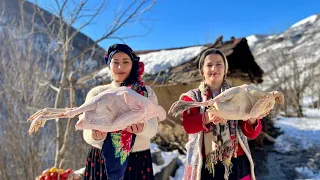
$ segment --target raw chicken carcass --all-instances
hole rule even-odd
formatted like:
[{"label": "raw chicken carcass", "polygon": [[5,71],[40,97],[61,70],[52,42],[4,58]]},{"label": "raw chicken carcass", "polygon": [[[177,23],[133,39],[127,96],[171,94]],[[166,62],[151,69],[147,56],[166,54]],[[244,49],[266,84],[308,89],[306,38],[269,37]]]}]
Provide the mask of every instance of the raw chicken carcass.
[{"label": "raw chicken carcass", "polygon": [[251,85],[244,84],[244,85],[233,87],[228,89],[217,96],[211,100],[203,102],[188,102],[181,100],[174,103],[169,110],[169,112],[176,116],[184,111],[194,107],[201,107],[199,106],[209,107],[207,111],[213,113],[214,115],[224,119],[231,120],[247,120],[251,118],[256,118],[265,113],[267,113],[274,108],[275,103],[282,104],[284,103],[284,95],[280,92],[276,91],[268,92],[264,92],[258,89]]},{"label": "raw chicken carcass", "polygon": [[76,108],[45,108],[32,115],[27,121],[32,121],[29,130],[29,135],[37,131],[49,120],[60,118],[72,118],[80,114],[79,119],[75,126],[76,130],[93,129],[105,132],[111,132],[121,130],[133,124],[146,122],[152,118],[157,117],[158,121],[163,121],[166,117],[166,111],[159,105],[155,104],[149,99],[139,94],[130,88],[124,86],[104,91],[100,93],[87,102]]}]

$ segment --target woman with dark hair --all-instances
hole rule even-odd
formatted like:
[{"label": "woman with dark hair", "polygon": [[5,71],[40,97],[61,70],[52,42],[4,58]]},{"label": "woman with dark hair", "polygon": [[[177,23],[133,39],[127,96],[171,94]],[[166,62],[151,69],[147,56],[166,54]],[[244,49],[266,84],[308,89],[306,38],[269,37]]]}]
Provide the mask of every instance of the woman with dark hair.
[{"label": "woman with dark hair", "polygon": [[[157,119],[155,117],[143,124],[134,124],[121,131],[106,133],[94,130],[83,130],[83,136],[86,142],[92,146],[89,151],[86,164],[84,175],[85,180],[93,179],[114,180],[122,179],[127,180],[154,180],[150,148],[150,139],[157,133],[158,123]],[[144,64],[138,60],[140,59],[129,46],[122,44],[115,44],[110,46],[105,56],[105,61],[111,72],[113,80],[111,84],[98,86],[90,90],[87,95],[86,100],[87,101],[101,92],[109,89],[113,89],[122,86],[126,86],[131,88],[143,96],[147,97],[155,103],[158,104],[157,97],[151,88],[143,83],[141,78],[144,71]]]}]

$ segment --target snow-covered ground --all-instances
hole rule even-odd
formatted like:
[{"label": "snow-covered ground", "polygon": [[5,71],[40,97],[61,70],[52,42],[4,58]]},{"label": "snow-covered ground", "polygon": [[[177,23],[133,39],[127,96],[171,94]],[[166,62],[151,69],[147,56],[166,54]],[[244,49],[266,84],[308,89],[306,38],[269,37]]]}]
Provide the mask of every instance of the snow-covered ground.
[{"label": "snow-covered ground", "polygon": [[[274,149],[279,152],[283,153],[298,152],[298,153],[311,148],[319,147],[319,154],[320,152],[320,109],[313,109],[305,108],[304,111],[305,117],[301,118],[295,117],[287,117],[279,116],[275,118],[275,123],[276,127],[280,127],[284,134],[280,135],[276,140],[276,142],[274,145]],[[181,180],[184,174],[184,170],[185,156],[178,153],[178,151],[174,151],[172,152],[161,152],[161,154],[164,159],[165,163],[160,166],[153,164],[154,174],[158,173],[162,168],[167,166],[174,158],[178,158],[178,163],[179,167],[176,172],[174,176],[169,179],[172,180]],[[294,168],[295,172],[305,179],[320,179],[320,168],[314,169],[308,168],[307,164],[304,166],[298,166]],[[160,151],[156,144],[152,144],[152,151]]]},{"label": "snow-covered ground", "polygon": [[291,148],[294,147],[302,149],[307,149],[311,147],[316,145],[320,145],[320,118],[307,117],[299,118],[296,117],[292,118],[278,117],[281,119],[275,124],[279,127],[284,131],[284,135],[279,136],[277,139],[275,146],[276,149],[283,152],[289,152],[293,149]]},{"label": "snow-covered ground", "polygon": [[297,167],[295,170],[300,174],[307,179],[314,179],[312,180],[320,179],[320,173],[319,171],[317,172],[312,171],[312,170],[307,167]]},{"label": "snow-covered ground", "polygon": [[[296,117],[285,117],[279,116],[276,122],[276,126],[281,128],[284,134],[279,136],[276,140],[276,142],[274,146],[277,151],[282,152],[298,152],[302,150],[307,150],[310,148],[319,148],[319,154],[320,152],[320,109],[314,109],[304,108],[304,113],[305,117],[300,118]],[[306,166],[300,167],[295,167],[296,172],[300,174],[303,177],[307,179],[320,179],[320,168],[315,169],[311,169]]]},{"label": "snow-covered ground", "polygon": [[[179,168],[177,169],[174,177],[170,177],[171,179],[169,180],[182,180],[183,175],[184,171],[185,155],[180,155],[178,151],[176,150],[175,150],[171,152],[161,152],[161,155],[164,161],[165,162],[161,165],[159,165],[159,166],[154,163],[153,164],[153,169],[154,175],[155,175],[161,171],[161,169],[166,167],[176,158],[178,158],[177,165],[178,163]],[[161,151],[156,144],[151,143],[151,153],[159,151]]]}]

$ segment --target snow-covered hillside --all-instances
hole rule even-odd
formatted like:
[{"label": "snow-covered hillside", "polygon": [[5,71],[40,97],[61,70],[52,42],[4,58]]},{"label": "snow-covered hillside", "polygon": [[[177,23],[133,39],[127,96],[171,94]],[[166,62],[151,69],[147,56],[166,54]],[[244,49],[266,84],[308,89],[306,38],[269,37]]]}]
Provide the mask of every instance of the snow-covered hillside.
[{"label": "snow-covered hillside", "polygon": [[[19,5],[19,0],[6,0],[0,4],[0,45],[4,46],[7,40],[26,41],[32,41],[33,53],[43,57],[41,63],[45,64],[49,62],[47,66],[46,72],[53,82],[54,83],[60,80],[62,70],[61,65],[62,53],[58,49],[64,44],[57,38],[57,34],[53,35],[48,35],[49,30],[47,25],[41,18],[38,12],[34,15],[36,5],[26,1],[23,6],[24,14],[22,18]],[[72,70],[76,70],[86,75],[100,68],[104,63],[103,57],[104,49],[96,45],[93,49],[84,54],[84,56],[80,58],[68,67]],[[93,43],[92,39],[80,32],[73,38],[68,56],[71,58],[77,55],[85,49],[85,47]],[[49,12],[43,9],[44,16],[49,18],[53,15]],[[19,47],[21,52],[29,47]],[[21,59],[12,59],[8,58],[12,61],[21,61]],[[20,21],[23,21],[23,27],[18,25]],[[34,27],[34,34],[30,35],[31,31]],[[76,29],[70,28],[71,33]],[[23,46],[23,42],[16,44]],[[11,49],[6,49],[6,51],[11,51]],[[60,24],[56,24],[56,26],[60,26]],[[47,19],[48,22],[51,19]],[[44,70],[44,68],[39,70]],[[81,69],[81,72],[78,70]]]},{"label": "snow-covered hillside", "polygon": [[[265,71],[264,82],[261,86],[265,89],[267,89],[277,82],[281,84],[284,79],[292,73],[293,75],[293,66],[297,67],[299,73],[304,73],[301,78],[312,75],[320,75],[320,43],[318,40],[320,37],[320,15],[315,14],[300,21],[294,24],[287,30],[280,34],[264,35],[251,35],[247,37],[248,43],[257,63]],[[295,66],[293,62],[296,62]]]}]

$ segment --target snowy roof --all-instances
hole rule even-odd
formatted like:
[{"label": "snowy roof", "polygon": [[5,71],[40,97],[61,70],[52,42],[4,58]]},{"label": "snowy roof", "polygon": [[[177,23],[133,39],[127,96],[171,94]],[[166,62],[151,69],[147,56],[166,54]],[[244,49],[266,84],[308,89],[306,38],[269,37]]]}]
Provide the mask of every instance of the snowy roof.
[{"label": "snowy roof", "polygon": [[145,66],[145,73],[148,74],[153,75],[158,73],[158,72],[178,66],[196,57],[202,50],[206,49],[206,47],[204,46],[197,46],[193,47],[190,47],[182,49],[168,50],[163,50],[140,55],[141,61],[144,62]]},{"label": "snowy roof", "polygon": [[[145,54],[143,54],[139,55],[140,59],[145,65],[145,74],[152,75],[154,75],[160,72],[180,65],[196,57],[202,50],[206,49],[206,47],[204,46],[197,46],[193,47],[189,47],[180,49],[168,50],[162,50]],[[95,75],[98,76],[106,76],[111,77],[111,75],[108,67],[106,67],[102,69]]]},{"label": "snowy roof", "polygon": [[[145,65],[144,81],[152,81],[156,80],[159,83],[173,84],[180,83],[188,83],[201,80],[198,69],[198,57],[201,52],[209,47],[213,47],[219,49],[225,53],[228,59],[228,62],[230,66],[228,75],[242,79],[243,78],[255,83],[260,83],[262,80],[262,76],[263,72],[259,66],[255,62],[245,38],[237,38],[239,39],[232,38],[230,41],[222,42],[222,35],[212,44],[208,44],[176,48],[153,50],[136,51],[141,60]],[[98,83],[103,83],[110,82],[112,78],[108,67],[106,67],[96,72],[88,79],[92,78],[99,81]]]}]

